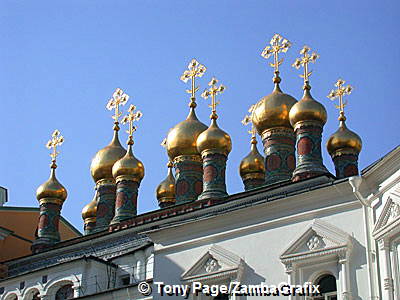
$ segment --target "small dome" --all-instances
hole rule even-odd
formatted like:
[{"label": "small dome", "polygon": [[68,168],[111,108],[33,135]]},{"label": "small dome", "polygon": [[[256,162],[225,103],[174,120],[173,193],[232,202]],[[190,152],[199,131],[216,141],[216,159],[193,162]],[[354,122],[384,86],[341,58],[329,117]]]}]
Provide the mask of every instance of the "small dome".
[{"label": "small dome", "polygon": [[175,180],[174,176],[172,172],[172,165],[170,162],[168,165],[168,174],[166,178],[159,184],[156,190],[156,197],[161,207],[164,204],[170,205],[175,204],[176,200],[175,195]]},{"label": "small dome", "polygon": [[134,181],[140,182],[144,176],[144,167],[141,161],[134,156],[132,152],[132,146],[128,144],[128,149],[123,157],[116,162],[112,168],[112,173],[114,178],[116,179],[120,176],[125,176],[129,177]]},{"label": "small dome", "polygon": [[344,121],[341,121],[338,130],[333,134],[329,137],[327,144],[327,149],[330,155],[333,155],[336,151],[341,150],[352,150],[357,153],[361,152],[362,146],[362,141],[360,137],[354,132],[348,129]]},{"label": "small dome", "polygon": [[170,159],[172,160],[176,157],[182,155],[199,155],[196,146],[196,141],[198,137],[203,131],[207,129],[207,126],[198,120],[198,119],[193,108],[192,108],[186,120],[182,121],[170,130],[167,137],[167,152]]},{"label": "small dome", "polygon": [[264,158],[259,152],[256,145],[257,144],[256,139],[252,141],[251,149],[250,153],[241,161],[239,168],[240,175],[242,178],[246,178],[248,174],[264,174],[265,176],[265,169]]},{"label": "small dome", "polygon": [[49,178],[46,182],[39,186],[36,192],[36,196],[39,201],[42,199],[47,198],[54,198],[58,199],[62,202],[66,201],[67,195],[67,191],[63,185],[58,181],[55,175],[55,168],[52,167],[51,172],[51,174]]},{"label": "small dome", "polygon": [[118,136],[118,131],[114,131],[114,136],[112,140],[109,145],[102,149],[98,151],[92,160],[90,170],[91,168],[91,174],[95,182],[96,182],[102,179],[113,179],[112,172],[112,168],[115,162],[121,158],[125,155],[126,151],[122,146],[119,141]]},{"label": "small dome", "polygon": [[82,218],[86,224],[87,221],[88,222],[93,222],[96,220],[97,210],[97,200],[96,202],[97,192],[96,194],[91,202],[86,205],[82,210]]},{"label": "small dome", "polygon": [[292,107],[292,106],[296,104],[296,99],[289,95],[282,92],[277,83],[274,90],[271,94],[264,97],[255,105],[254,112],[252,115],[252,121],[257,130],[260,135],[266,130],[275,127],[291,127],[289,120],[289,113]]},{"label": "small dome", "polygon": [[206,150],[211,151],[213,150],[227,155],[229,154],[232,148],[231,138],[228,134],[219,128],[217,124],[215,119],[212,120],[210,127],[199,135],[197,139],[197,148],[200,154],[201,153]]},{"label": "small dome", "polygon": [[308,89],[306,88],[302,99],[293,106],[290,111],[289,116],[291,125],[294,127],[297,122],[302,121],[318,121],[325,125],[327,119],[327,113],[325,107],[320,103],[313,99]]}]

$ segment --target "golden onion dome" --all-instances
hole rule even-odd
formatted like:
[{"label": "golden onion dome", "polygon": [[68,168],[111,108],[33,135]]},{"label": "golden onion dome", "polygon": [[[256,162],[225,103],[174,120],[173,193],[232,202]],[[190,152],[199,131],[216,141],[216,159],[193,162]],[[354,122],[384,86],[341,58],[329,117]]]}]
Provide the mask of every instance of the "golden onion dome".
[{"label": "golden onion dome", "polygon": [[132,146],[133,145],[129,144],[125,155],[120,159],[116,162],[112,168],[112,175],[116,180],[120,177],[126,177],[127,179],[139,182],[143,179],[144,175],[144,168],[143,163],[134,156],[132,150]]},{"label": "golden onion dome", "polygon": [[118,138],[118,131],[115,129],[113,138],[109,145],[98,151],[92,160],[90,170],[91,168],[91,174],[95,182],[97,182],[102,179],[111,179],[113,178],[112,174],[112,170],[114,163],[125,155],[126,151],[122,146]]},{"label": "golden onion dome", "polygon": [[330,136],[327,143],[327,149],[330,155],[332,155],[336,152],[342,150],[342,151],[351,150],[357,153],[361,152],[362,146],[362,141],[360,137],[354,132],[348,129],[346,125],[344,120],[340,121],[340,125],[337,131]]},{"label": "golden onion dome", "polygon": [[173,204],[176,202],[175,193],[175,180],[174,176],[172,172],[172,162],[168,163],[168,174],[166,178],[159,184],[156,190],[156,197],[160,205],[165,204]]},{"label": "golden onion dome", "polygon": [[171,129],[168,134],[166,144],[167,152],[170,159],[172,160],[178,156],[183,155],[199,155],[196,145],[196,141],[198,137],[203,131],[207,129],[206,125],[199,121],[195,113],[194,108],[191,108],[187,119],[181,122]]},{"label": "golden onion dome", "polygon": [[211,124],[208,128],[199,135],[197,139],[197,149],[200,154],[204,151],[214,151],[228,155],[232,148],[231,138],[228,134],[218,127],[216,119],[212,119]]},{"label": "golden onion dome", "polygon": [[36,192],[36,196],[37,200],[41,201],[42,199],[49,198],[57,199],[62,203],[66,200],[67,196],[67,191],[63,185],[58,181],[55,174],[55,170],[56,166],[52,165],[51,173],[49,178],[46,182],[39,186]]},{"label": "golden onion dome", "polygon": [[85,206],[82,210],[82,219],[83,219],[85,223],[91,222],[95,222],[96,221],[97,209],[97,200],[96,202],[97,192],[96,194],[92,201]]},{"label": "golden onion dome", "polygon": [[241,161],[239,168],[240,175],[243,179],[244,178],[249,174],[253,174],[257,173],[261,174],[265,174],[265,169],[264,158],[259,152],[256,146],[257,142],[254,137],[252,140],[251,149],[250,153]]},{"label": "golden onion dome", "polygon": [[303,98],[294,105],[291,109],[289,114],[290,124],[294,127],[297,122],[302,121],[316,121],[321,122],[323,126],[327,120],[327,113],[325,107],[320,103],[315,100],[311,95],[309,89],[306,88],[304,92]]},{"label": "golden onion dome", "polygon": [[293,105],[297,102],[295,98],[289,95],[282,92],[277,82],[274,89],[272,93],[264,97],[255,105],[254,110],[252,116],[252,121],[258,132],[261,136],[265,130],[276,127],[291,127],[289,120],[289,113]]}]

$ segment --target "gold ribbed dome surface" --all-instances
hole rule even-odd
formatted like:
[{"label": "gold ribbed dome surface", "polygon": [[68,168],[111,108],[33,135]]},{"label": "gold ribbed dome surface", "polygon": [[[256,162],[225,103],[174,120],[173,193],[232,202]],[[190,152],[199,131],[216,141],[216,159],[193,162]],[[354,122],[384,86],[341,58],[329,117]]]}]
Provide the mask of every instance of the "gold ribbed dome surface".
[{"label": "gold ribbed dome surface", "polygon": [[210,127],[199,135],[197,139],[197,148],[200,153],[206,150],[210,151],[214,151],[226,154],[229,154],[232,148],[232,144],[230,136],[225,132],[221,129],[218,126],[215,119],[212,120]]},{"label": "gold ribbed dome surface", "polygon": [[93,200],[85,206],[82,210],[82,218],[84,221],[90,218],[92,218],[90,219],[96,218],[97,212],[97,206],[96,195]]},{"label": "gold ribbed dome surface", "polygon": [[192,108],[186,120],[182,121],[170,130],[167,137],[167,152],[170,159],[172,160],[176,157],[182,155],[199,155],[196,145],[196,141],[198,137],[203,131],[207,129],[207,126],[198,120],[198,119],[193,108]]},{"label": "gold ribbed dome surface", "polygon": [[325,107],[320,103],[315,100],[311,95],[307,88],[304,93],[303,98],[294,105],[291,109],[289,115],[290,122],[293,127],[297,122],[302,121],[318,121],[325,125],[327,119],[327,113]]},{"label": "gold ribbed dome surface", "polygon": [[144,175],[144,168],[143,163],[134,156],[132,152],[132,146],[128,144],[128,149],[123,157],[116,162],[112,168],[112,174],[115,179],[120,176],[128,176],[135,180],[139,182],[143,179]]},{"label": "gold ribbed dome surface", "polygon": [[295,98],[289,95],[282,92],[277,83],[274,90],[271,94],[264,97],[255,105],[254,112],[252,115],[252,121],[257,130],[260,135],[266,130],[275,127],[291,127],[289,120],[289,113],[292,107],[297,102]]},{"label": "gold ribbed dome surface", "polygon": [[239,168],[240,175],[242,178],[248,174],[257,173],[265,173],[265,169],[264,158],[259,152],[257,148],[256,143],[252,143],[250,152],[241,162]]},{"label": "gold ribbed dome surface", "polygon": [[95,182],[102,179],[113,179],[112,172],[112,168],[115,162],[121,158],[125,155],[126,151],[122,146],[119,141],[118,136],[118,132],[114,130],[114,136],[112,140],[109,145],[98,151],[92,160],[90,170],[91,168],[91,174]]},{"label": "gold ribbed dome surface", "polygon": [[54,198],[58,199],[62,202],[66,200],[67,196],[67,191],[63,185],[58,181],[55,175],[55,168],[51,168],[51,174],[48,180],[37,188],[36,195],[37,199],[40,200],[46,198]]},{"label": "gold ribbed dome surface", "polygon": [[156,198],[160,201],[170,200],[170,202],[173,202],[175,198],[175,179],[172,172],[172,165],[168,164],[168,174],[166,178],[159,184],[156,190]]},{"label": "gold ribbed dome surface", "polygon": [[330,155],[334,154],[337,150],[353,150],[358,153],[362,150],[362,141],[360,137],[354,132],[348,129],[344,121],[341,121],[339,127],[337,131],[331,135],[327,142],[327,149]]}]

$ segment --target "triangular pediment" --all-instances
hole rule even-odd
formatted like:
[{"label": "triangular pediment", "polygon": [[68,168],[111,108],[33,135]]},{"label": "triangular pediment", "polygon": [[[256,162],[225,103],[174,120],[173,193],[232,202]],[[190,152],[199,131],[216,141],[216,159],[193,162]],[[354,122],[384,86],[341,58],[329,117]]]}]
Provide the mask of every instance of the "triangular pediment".
[{"label": "triangular pediment", "polygon": [[335,226],[320,220],[314,220],[300,236],[290,244],[282,254],[280,259],[287,259],[297,257],[302,257],[327,250],[347,248],[351,245],[351,240],[350,235]]},{"label": "triangular pediment", "polygon": [[240,257],[233,253],[221,247],[216,245],[212,245],[190,268],[181,275],[181,279],[184,281],[196,281],[216,279],[217,278],[222,279],[226,278],[239,279],[244,265],[243,261]]},{"label": "triangular pediment", "polygon": [[400,222],[400,187],[397,187],[392,193],[391,191],[389,198],[388,198],[376,223],[373,231],[373,235],[376,236],[381,232],[395,223]]}]

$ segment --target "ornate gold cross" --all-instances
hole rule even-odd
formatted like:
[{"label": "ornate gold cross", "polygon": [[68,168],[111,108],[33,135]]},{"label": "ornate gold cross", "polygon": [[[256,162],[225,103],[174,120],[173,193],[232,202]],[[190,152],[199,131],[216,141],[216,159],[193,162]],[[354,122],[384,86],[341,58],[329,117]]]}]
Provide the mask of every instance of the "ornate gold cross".
[{"label": "ornate gold cross", "polygon": [[219,102],[221,101],[216,101],[216,95],[219,94],[223,93],[226,88],[225,86],[221,84],[217,87],[216,85],[218,81],[214,76],[208,84],[211,88],[204,90],[204,92],[200,95],[205,99],[206,99],[211,96],[211,105],[208,106],[212,108],[212,113],[210,117],[212,119],[217,119],[218,117],[216,113],[216,106],[221,103]]},{"label": "ornate gold cross", "polygon": [[141,111],[136,111],[135,113],[136,107],[135,105],[130,105],[129,109],[128,110],[128,114],[124,116],[122,120],[121,119],[122,124],[124,124],[128,123],[129,128],[128,129],[126,132],[130,135],[129,136],[127,144],[129,145],[133,145],[133,134],[137,129],[133,122],[138,121],[139,121],[142,116],[143,115]]},{"label": "ornate gold cross", "polygon": [[129,95],[125,94],[122,89],[118,88],[117,88],[113,94],[112,98],[107,102],[106,108],[109,110],[115,109],[115,114],[111,117],[114,119],[114,123],[117,125],[119,121],[119,119],[122,114],[119,109],[120,106],[125,105],[129,98]]},{"label": "ornate gold cross", "polygon": [[195,100],[195,93],[198,91],[199,87],[196,87],[195,82],[195,78],[199,76],[199,78],[203,76],[206,70],[206,67],[198,62],[196,59],[192,59],[188,66],[188,70],[185,70],[183,74],[182,74],[180,78],[183,82],[187,83],[187,82],[190,78],[191,82],[191,88],[190,90],[186,90],[187,93],[191,94],[191,100],[190,107],[196,107]]},{"label": "ornate gold cross", "polygon": [[54,168],[56,168],[56,157],[58,156],[59,152],[57,152],[57,147],[62,145],[64,141],[64,137],[62,135],[61,137],[60,131],[56,129],[52,134],[52,135],[51,139],[47,142],[46,146],[48,149],[52,149],[52,151],[50,154],[50,155],[52,159],[52,163],[51,167]]},{"label": "ornate gold cross", "polygon": [[164,138],[161,143],[160,145],[164,148],[166,149],[167,147],[167,138]]},{"label": "ornate gold cross", "polygon": [[254,113],[255,107],[255,105],[252,105],[248,110],[248,111],[250,114],[251,115],[246,114],[244,118],[241,122],[244,126],[246,126],[251,123],[251,130],[248,131],[248,133],[250,133],[252,137],[252,140],[256,138],[256,130],[254,125],[252,121],[252,117]]},{"label": "ornate gold cross", "polygon": [[345,116],[344,115],[344,108],[348,103],[347,101],[343,101],[343,96],[346,95],[350,95],[353,89],[354,88],[350,85],[344,86],[345,82],[343,79],[338,79],[335,85],[338,88],[335,90],[331,90],[327,97],[333,101],[337,98],[339,99],[339,105],[335,105],[336,108],[339,109],[340,114],[339,119],[340,120],[346,120]]},{"label": "ornate gold cross", "polygon": [[311,49],[310,47],[306,46],[304,46],[299,53],[303,55],[303,56],[299,58],[296,58],[295,62],[291,65],[297,69],[299,69],[301,65],[302,67],[303,65],[304,71],[303,75],[299,75],[304,79],[304,88],[310,88],[309,83],[309,76],[311,76],[312,72],[313,71],[308,71],[308,66],[310,62],[315,63],[315,62],[319,57],[319,55],[315,52],[309,53]]},{"label": "ornate gold cross", "polygon": [[283,58],[279,59],[279,53],[281,52],[285,53],[291,46],[291,42],[286,39],[284,39],[281,35],[277,34],[275,34],[272,38],[270,42],[270,46],[265,47],[265,48],[260,55],[266,59],[270,58],[273,54],[274,58],[274,62],[269,65],[274,68],[274,73],[275,71],[276,77],[279,73],[279,67],[282,63],[283,62]]}]

